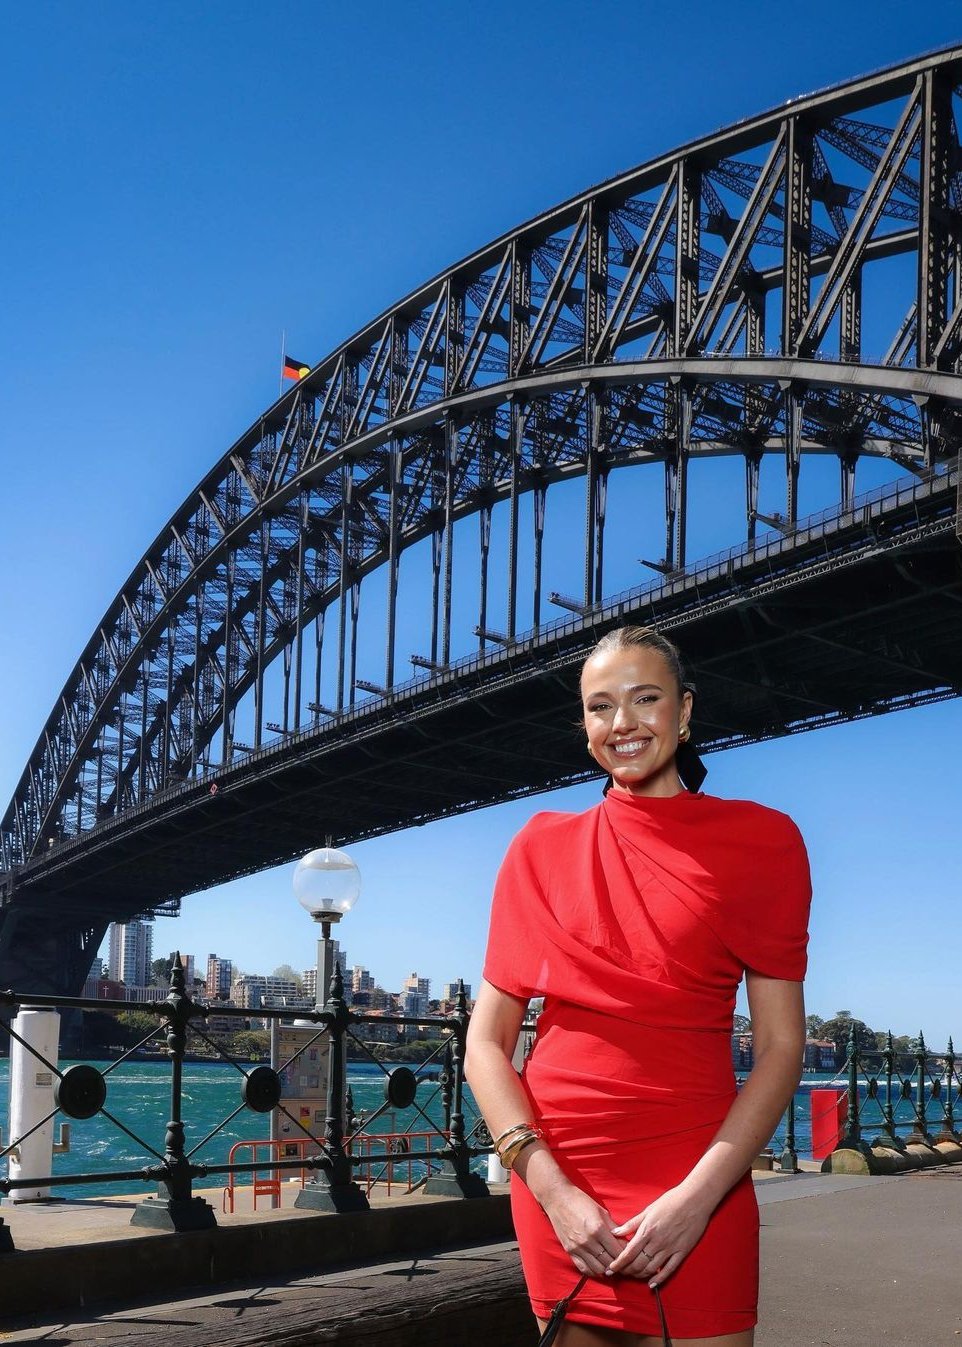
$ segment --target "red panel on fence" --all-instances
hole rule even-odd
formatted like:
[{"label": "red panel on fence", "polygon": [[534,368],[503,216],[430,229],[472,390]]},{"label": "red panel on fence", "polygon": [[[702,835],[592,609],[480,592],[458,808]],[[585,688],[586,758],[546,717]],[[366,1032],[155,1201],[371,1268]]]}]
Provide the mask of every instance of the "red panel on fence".
[{"label": "red panel on fence", "polygon": [[843,1132],[848,1116],[848,1102],[847,1091],[827,1088],[810,1090],[811,1114],[812,1153],[814,1159],[824,1159],[834,1150]]}]

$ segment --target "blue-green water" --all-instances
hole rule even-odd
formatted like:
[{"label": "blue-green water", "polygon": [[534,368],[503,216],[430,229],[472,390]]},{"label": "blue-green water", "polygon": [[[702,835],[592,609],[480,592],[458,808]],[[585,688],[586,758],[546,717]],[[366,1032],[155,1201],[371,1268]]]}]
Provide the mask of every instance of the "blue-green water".
[{"label": "blue-green water", "polygon": [[[53,1156],[54,1176],[126,1170],[133,1171],[154,1163],[163,1155],[166,1124],[170,1111],[170,1068],[166,1062],[125,1062],[107,1075],[106,1111],[133,1134],[132,1138],[102,1113],[84,1121],[71,1120],[70,1152]],[[194,1162],[211,1165],[227,1163],[231,1146],[240,1141],[267,1139],[269,1132],[269,1117],[244,1108],[226,1123],[225,1119],[241,1104],[241,1073],[223,1062],[187,1063],[183,1067],[181,1116],[185,1124],[185,1147]],[[385,1103],[385,1074],[375,1063],[348,1063],[348,1078],[356,1114],[368,1116]],[[153,1184],[134,1178],[98,1184],[57,1184],[56,1196],[76,1197],[135,1191],[142,1181],[145,1193],[153,1191]],[[430,1131],[430,1126],[413,1107],[403,1111],[388,1111],[372,1122],[371,1132]],[[423,1078],[415,1102],[438,1127],[443,1123],[438,1083]],[[9,1061],[0,1061],[0,1121],[5,1145],[9,1143]],[[465,1123],[468,1130],[479,1117],[471,1099],[465,1101]],[[226,1183],[226,1176],[212,1176],[212,1184]],[[0,1175],[6,1176],[6,1159],[0,1161]],[[238,1155],[238,1161],[250,1161],[250,1152]],[[201,1145],[216,1128],[216,1135]]]},{"label": "blue-green water", "polygon": [[[126,1062],[108,1074],[107,1110],[135,1136],[128,1135],[104,1115],[72,1123],[70,1153],[53,1156],[53,1171],[55,1176],[124,1170],[134,1171],[154,1162],[163,1152],[170,1097],[170,1069],[165,1062]],[[244,1108],[227,1122],[223,1121],[241,1104],[241,1074],[225,1063],[184,1063],[182,1113],[185,1124],[185,1146],[197,1163],[225,1164],[231,1147],[236,1141],[267,1139],[268,1118]],[[384,1072],[371,1062],[348,1063],[348,1078],[356,1112],[368,1116],[384,1103]],[[796,1148],[801,1157],[811,1154],[810,1095],[812,1087],[840,1082],[836,1076],[806,1076],[796,1095]],[[140,1181],[146,1194],[152,1186],[135,1177],[120,1181],[56,1186],[55,1195],[74,1197],[137,1191]],[[383,1114],[372,1124],[371,1131],[421,1131],[430,1126],[412,1109]],[[437,1125],[443,1120],[437,1083],[423,1079],[415,1101]],[[9,1061],[0,1061],[0,1120],[5,1144],[9,1142],[8,1111]],[[880,1126],[880,1110],[876,1101],[863,1101],[863,1124],[870,1139]],[[478,1115],[468,1089],[465,1101],[465,1127],[469,1132]],[[912,1119],[911,1101],[901,1100],[896,1117],[907,1124]],[[926,1115],[936,1126],[942,1116],[941,1105],[930,1099]],[[784,1121],[772,1141],[776,1151],[781,1149],[784,1137]],[[215,1135],[201,1147],[200,1143],[217,1128]],[[0,1159],[0,1173],[5,1175],[6,1161]],[[221,1176],[214,1176],[211,1183],[222,1182]]]}]

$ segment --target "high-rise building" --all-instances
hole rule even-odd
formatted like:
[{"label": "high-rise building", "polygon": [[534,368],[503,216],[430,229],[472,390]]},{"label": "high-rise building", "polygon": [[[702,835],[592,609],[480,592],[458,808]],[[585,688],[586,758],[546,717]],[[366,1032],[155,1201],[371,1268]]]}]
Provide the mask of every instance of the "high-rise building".
[{"label": "high-rise building", "polygon": [[314,1002],[303,987],[293,979],[271,975],[249,974],[238,978],[232,985],[231,998],[236,1005],[246,1009],[258,1009],[262,1007],[289,1007],[299,1009],[313,1009]]},{"label": "high-rise building", "polygon": [[[453,1001],[457,997],[459,990],[459,981],[445,983],[443,987],[441,999],[445,1001]],[[471,999],[472,990],[470,984],[464,984],[464,991],[467,1001]]]},{"label": "high-rise building", "polygon": [[375,985],[375,980],[369,970],[360,966],[354,966],[351,970],[351,989],[354,994],[371,992]]},{"label": "high-rise building", "polygon": [[[346,992],[350,992],[351,982],[347,967],[347,953],[341,947],[337,940],[331,940],[335,960],[339,964]],[[316,967],[304,970],[302,977],[305,991],[307,995],[314,999],[314,1004],[317,1004],[316,989],[317,971]]]},{"label": "high-rise building", "polygon": [[233,966],[231,960],[220,958],[215,953],[210,953],[207,958],[206,981],[206,993],[209,998],[229,997],[233,974]]},{"label": "high-rise building", "polygon": [[134,920],[126,923],[111,923],[109,930],[109,970],[112,980],[130,985],[144,986],[149,983],[152,957],[153,923],[148,921]]},{"label": "high-rise building", "polygon": [[428,1004],[430,997],[430,979],[419,977],[416,972],[412,972],[402,983],[401,996],[401,1012],[406,1016],[413,1016],[426,1015],[428,1011]]}]

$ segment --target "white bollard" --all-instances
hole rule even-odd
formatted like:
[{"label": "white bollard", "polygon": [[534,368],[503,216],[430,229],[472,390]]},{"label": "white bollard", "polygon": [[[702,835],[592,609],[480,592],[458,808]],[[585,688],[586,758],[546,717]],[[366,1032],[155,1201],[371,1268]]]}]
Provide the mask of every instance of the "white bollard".
[{"label": "white bollard", "polygon": [[[10,1057],[10,1143],[14,1147],[9,1156],[9,1179],[19,1179],[51,1175],[54,1127],[53,1117],[31,1133],[37,1122],[51,1113],[54,1107],[54,1088],[57,1077],[34,1053],[38,1053],[49,1063],[56,1066],[58,1058],[60,1017],[58,1011],[42,1008],[24,1008],[14,1019],[12,1027],[23,1043],[11,1038]],[[51,1189],[37,1186],[13,1189],[7,1199],[14,1203],[49,1199]]]},{"label": "white bollard", "polygon": [[496,1153],[492,1151],[487,1158],[487,1183],[505,1183],[510,1181],[510,1174],[501,1164]]}]

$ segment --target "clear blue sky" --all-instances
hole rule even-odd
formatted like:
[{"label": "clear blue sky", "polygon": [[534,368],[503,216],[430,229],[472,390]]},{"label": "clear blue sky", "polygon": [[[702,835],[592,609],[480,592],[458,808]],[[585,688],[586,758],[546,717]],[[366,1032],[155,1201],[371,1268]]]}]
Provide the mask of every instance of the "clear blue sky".
[{"label": "clear blue sky", "polygon": [[[0,217],[3,245],[0,411],[2,453],[0,807],[9,799],[33,743],[80,650],[136,560],[200,477],[276,394],[281,330],[292,354],[313,363],[377,312],[459,257],[558,201],[691,138],[820,87],[962,38],[962,17],[955,3],[811,3],[800,9],[752,4],[537,3],[339,5],[316,3],[50,3],[2,6],[0,107],[7,132]],[[876,1027],[925,1032],[936,1044],[962,1032],[958,995],[959,777],[954,750],[962,740],[962,706],[956,702],[711,757],[711,791],[756,798],[791,812],[809,839],[816,887],[808,1008],[825,1016],[847,1007]],[[598,794],[582,787],[355,847],[365,881],[361,901],[342,930],[348,954],[393,988],[407,972],[477,982],[492,878],[509,837],[534,808],[586,808]],[[157,950],[216,951],[251,972],[312,962],[314,931],[293,901],[288,867],[187,899],[181,919],[156,925]]]}]

